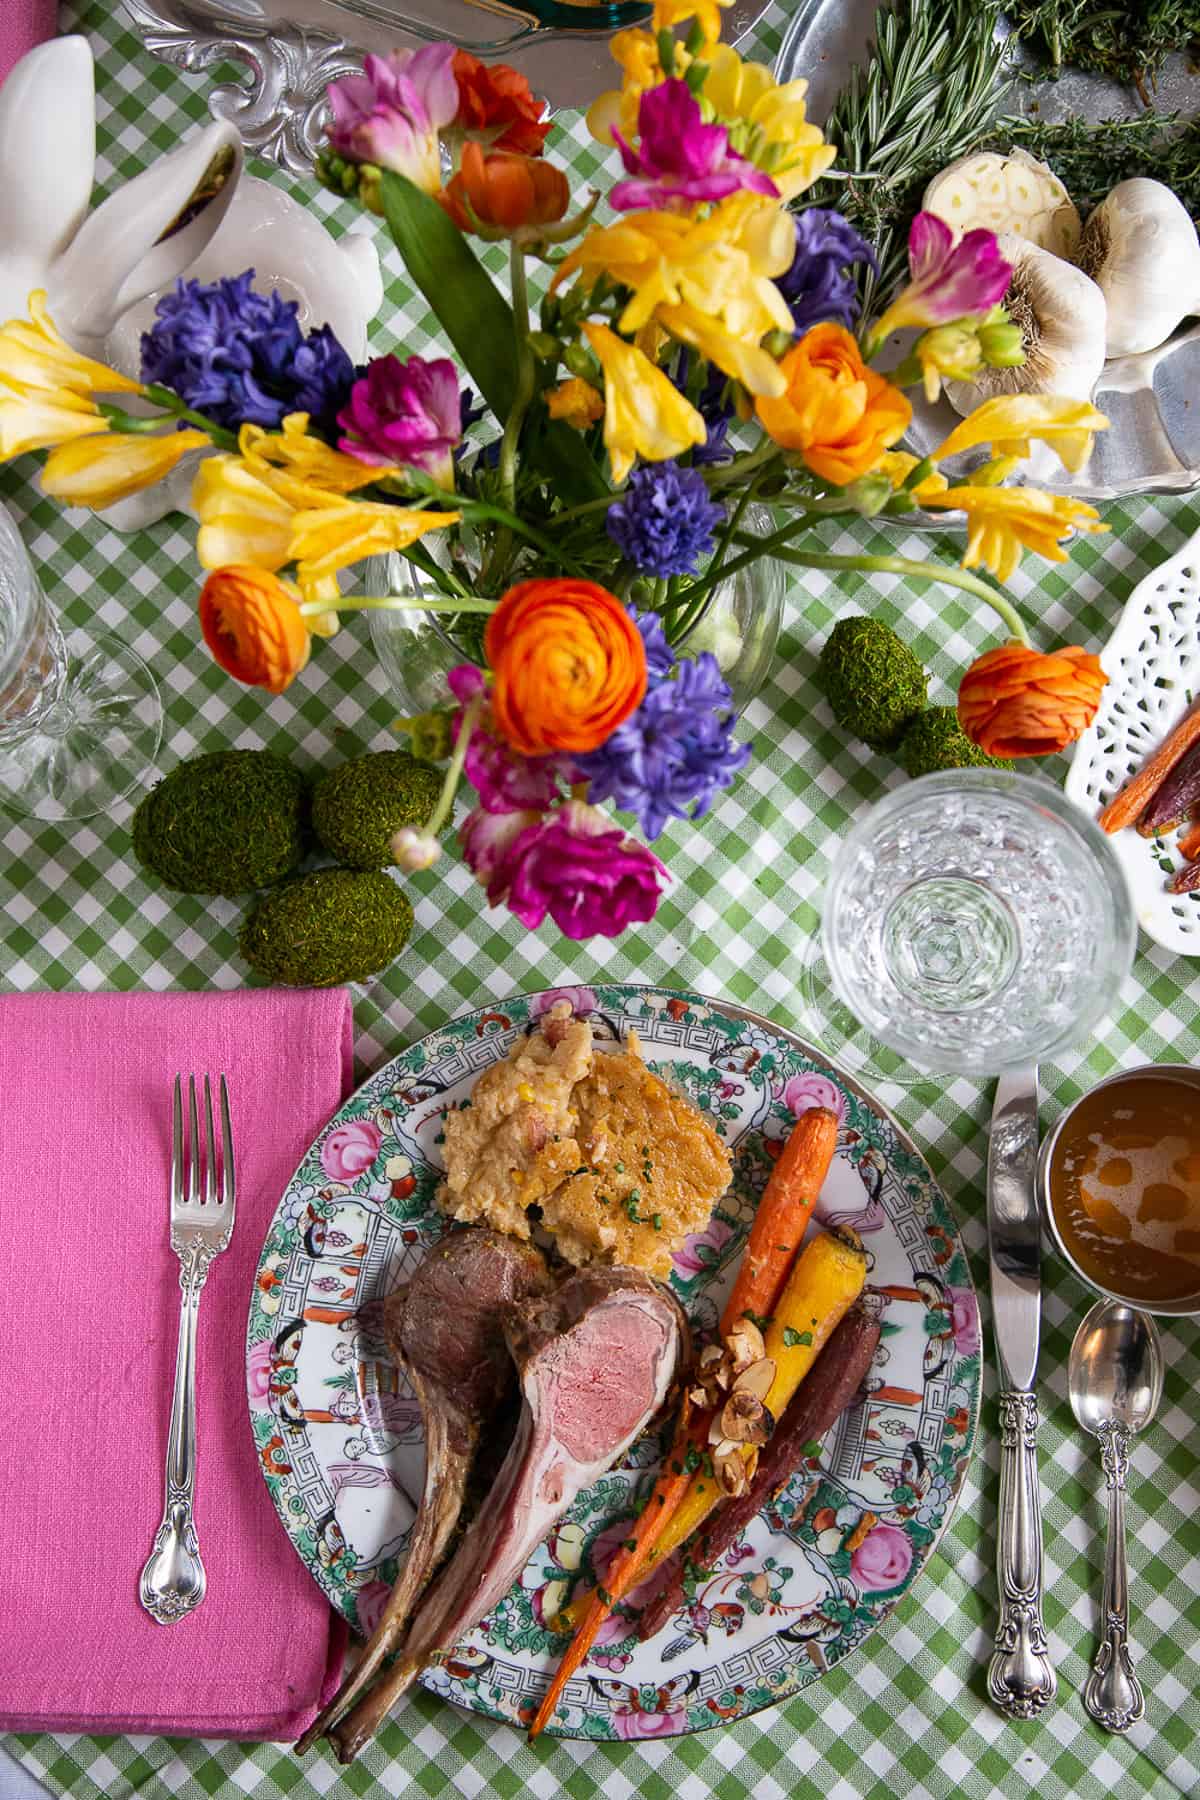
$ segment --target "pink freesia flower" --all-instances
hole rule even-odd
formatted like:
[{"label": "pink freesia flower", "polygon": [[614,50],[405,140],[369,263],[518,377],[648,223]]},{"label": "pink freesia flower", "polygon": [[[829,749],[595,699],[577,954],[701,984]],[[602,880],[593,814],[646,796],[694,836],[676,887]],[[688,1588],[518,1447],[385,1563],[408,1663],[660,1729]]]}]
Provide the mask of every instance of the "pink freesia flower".
[{"label": "pink freesia flower", "polygon": [[250,1406],[253,1410],[264,1411],[269,1410],[267,1398],[269,1393],[272,1347],[269,1339],[263,1339],[252,1346],[247,1355],[247,1389]]},{"label": "pink freesia flower", "polygon": [[840,1088],[829,1079],[814,1073],[804,1073],[790,1078],[784,1086],[781,1097],[785,1105],[796,1119],[804,1112],[819,1107],[825,1108],[835,1113],[840,1123],[845,1121],[847,1105],[846,1097]]},{"label": "pink freesia flower", "polygon": [[382,1141],[381,1130],[372,1120],[357,1119],[346,1122],[330,1133],[322,1147],[320,1157],[322,1167],[331,1180],[350,1182],[371,1167],[377,1157]]},{"label": "pink freesia flower", "polygon": [[458,87],[453,72],[454,45],[444,41],[414,51],[398,50],[385,57],[367,54],[363,74],[344,77],[329,84],[328,97],[334,118],[327,134],[334,151],[351,162],[368,163],[400,173],[427,193],[434,193],[442,186],[438,131],[452,123],[458,109]]},{"label": "pink freesia flower", "polygon": [[733,1232],[733,1228],[722,1220],[713,1219],[703,1232],[690,1234],[672,1259],[675,1270],[685,1279],[690,1279],[717,1266]]},{"label": "pink freesia flower", "polygon": [[731,150],[725,126],[704,123],[700,106],[684,80],[671,78],[642,94],[638,117],[639,147],[634,151],[615,128],[612,134],[629,177],[612,188],[609,202],[618,211],[646,208],[688,207],[696,203],[718,201],[743,188],[777,198],[779,191],[768,175]]},{"label": "pink freesia flower", "polygon": [[404,361],[391,354],[371,360],[363,378],[354,383],[347,406],[339,413],[337,421],[343,432],[338,444],[345,453],[368,465],[416,467],[444,486],[453,486],[453,449],[462,437],[461,402],[455,365],[447,357],[427,360],[415,355]]},{"label": "pink freesia flower", "polygon": [[914,1555],[911,1541],[902,1529],[892,1524],[879,1523],[873,1526],[851,1557],[851,1575],[860,1588],[867,1592],[883,1592],[896,1587],[904,1581],[910,1571]]},{"label": "pink freesia flower", "polygon": [[459,841],[466,861],[487,893],[489,904],[500,905],[508,892],[512,874],[510,854],[517,841],[525,831],[540,826],[542,813],[531,810],[492,813],[480,805],[470,812],[459,827]]},{"label": "pink freesia flower", "polygon": [[[490,729],[490,714],[485,710],[473,729],[464,764],[465,775],[477,790],[483,810],[500,815],[530,809],[542,813],[560,798],[558,782],[559,758],[521,756]],[[464,663],[448,672],[448,686],[464,710],[486,687],[483,671]],[[453,722],[452,737],[457,743],[462,717],[461,712]]]},{"label": "pink freesia flower", "polygon": [[576,941],[595,936],[617,937],[630,923],[645,923],[654,916],[667,878],[665,866],[646,847],[632,840],[599,809],[572,800],[513,835],[499,823],[522,815],[493,815],[493,830],[484,829],[477,808],[460,829],[460,840],[469,863],[486,886],[491,905],[503,900],[528,929],[537,929],[548,914],[564,935]]},{"label": "pink freesia flower", "polygon": [[981,1350],[981,1339],[978,1306],[974,1293],[969,1289],[950,1287],[946,1292],[952,1308],[952,1328],[956,1348],[961,1356],[973,1356]]},{"label": "pink freesia flower", "polygon": [[871,338],[877,342],[892,331],[905,327],[923,327],[986,313],[1002,300],[1012,278],[1012,267],[1000,254],[995,233],[982,228],[966,232],[956,244],[952,229],[933,213],[919,212],[914,219],[909,233],[908,250],[911,280],[874,325]]}]

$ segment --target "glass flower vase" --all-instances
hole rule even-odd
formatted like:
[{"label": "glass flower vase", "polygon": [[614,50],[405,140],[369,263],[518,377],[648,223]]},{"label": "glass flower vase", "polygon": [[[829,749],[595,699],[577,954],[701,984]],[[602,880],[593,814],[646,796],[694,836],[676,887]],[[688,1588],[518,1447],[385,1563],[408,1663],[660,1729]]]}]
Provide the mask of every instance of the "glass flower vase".
[{"label": "glass flower vase", "polygon": [[[731,691],[734,711],[740,715],[765,683],[772,666],[782,618],[785,584],[784,565],[766,556],[740,570],[709,592],[691,620],[686,617],[686,599],[676,615],[680,630],[671,638],[677,654],[686,658],[711,650]],[[409,716],[447,704],[447,671],[466,661],[482,663],[485,616],[474,614],[431,614],[414,609],[370,613],[370,636],[400,709]],[[432,586],[399,554],[375,557],[365,566],[363,590],[375,596],[428,594]],[[760,526],[748,518],[748,529],[758,530]],[[769,524],[763,514],[762,530]]]}]

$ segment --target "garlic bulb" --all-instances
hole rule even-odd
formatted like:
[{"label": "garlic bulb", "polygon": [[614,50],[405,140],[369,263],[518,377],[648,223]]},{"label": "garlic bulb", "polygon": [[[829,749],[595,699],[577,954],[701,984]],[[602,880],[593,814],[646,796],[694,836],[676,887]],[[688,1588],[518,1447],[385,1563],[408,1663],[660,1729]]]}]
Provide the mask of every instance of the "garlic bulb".
[{"label": "garlic bulb", "polygon": [[1107,357],[1144,352],[1165,343],[1184,317],[1200,312],[1200,240],[1186,208],[1169,188],[1152,178],[1136,177],[1120,182],[1088,218],[1076,260],[1101,288],[1107,304]]},{"label": "garlic bulb", "polygon": [[1045,163],[1038,161],[1023,150],[1014,148],[1006,156],[995,152],[975,152],[958,159],[932,179],[923,195],[922,208],[935,214],[959,233],[979,227],[1021,238],[1063,257],[1073,258],[1080,239],[1081,219],[1062,182]]},{"label": "garlic bulb", "polygon": [[1013,266],[1013,277],[1003,303],[1013,321],[1021,328],[1026,361],[1015,368],[982,368],[971,382],[947,382],[944,388],[953,407],[964,417],[981,401],[998,394],[1019,393],[1055,394],[1088,401],[1105,360],[1106,307],[1102,291],[1082,270],[1038,246],[1006,233],[998,238],[999,253]]}]

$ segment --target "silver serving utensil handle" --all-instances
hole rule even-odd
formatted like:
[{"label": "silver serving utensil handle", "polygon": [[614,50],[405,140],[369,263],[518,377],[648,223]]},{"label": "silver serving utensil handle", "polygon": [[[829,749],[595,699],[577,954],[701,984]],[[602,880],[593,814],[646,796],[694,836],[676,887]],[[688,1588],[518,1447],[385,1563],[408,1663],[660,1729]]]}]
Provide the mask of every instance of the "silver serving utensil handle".
[{"label": "silver serving utensil handle", "polygon": [[1057,1682],[1049,1657],[1043,1618],[1043,1554],[1037,1450],[1038,1410],[1035,1392],[1012,1388],[1000,1394],[1001,1456],[997,1544],[997,1566],[1000,1608],[995,1650],[988,1667],[988,1693],[993,1703],[1010,1718],[1028,1719],[1037,1716],[1056,1694]]},{"label": "silver serving utensil handle", "polygon": [[1121,1733],[1145,1716],[1145,1694],[1135,1674],[1128,1642],[1128,1589],[1125,1532],[1125,1499],[1129,1460],[1129,1433],[1120,1423],[1111,1420],[1098,1429],[1108,1493],[1108,1512],[1102,1619],[1102,1639],[1081,1698],[1089,1715],[1108,1732]]},{"label": "silver serving utensil handle", "polygon": [[195,1400],[196,1329],[200,1299],[212,1254],[197,1242],[180,1262],[181,1303],[174,1390],[167,1448],[164,1510],[150,1556],[142,1572],[139,1591],[142,1606],[160,1625],[174,1623],[198,1607],[205,1597],[206,1579],[193,1520],[196,1433]]}]

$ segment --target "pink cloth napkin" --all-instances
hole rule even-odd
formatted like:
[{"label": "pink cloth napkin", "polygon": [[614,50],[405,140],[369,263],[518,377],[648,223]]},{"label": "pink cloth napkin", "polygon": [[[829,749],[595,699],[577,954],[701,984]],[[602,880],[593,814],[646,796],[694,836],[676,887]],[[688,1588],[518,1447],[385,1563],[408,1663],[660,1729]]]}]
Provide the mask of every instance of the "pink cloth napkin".
[{"label": "pink cloth napkin", "polygon": [[0,0],[0,83],[18,60],[30,50],[56,34],[56,0]]},{"label": "pink cloth napkin", "polygon": [[[346,991],[268,991],[223,994],[29,994],[0,999],[0,1728],[294,1740],[334,1690],[345,1632],[297,1556],[273,1508],[258,1466],[247,1408],[244,1341],[250,1294],[261,1246],[278,1200],[308,1145],[348,1090],[352,1076],[350,1003]],[[163,1628],[138,1605],[138,1579],[159,1522],[179,1305],[178,1265],[167,1244],[170,1090],[175,1071],[228,1075],[238,1183],[236,1228],[229,1248],[211,1265],[198,1330],[196,1523],[209,1583],[206,1599],[193,1615]]]}]

